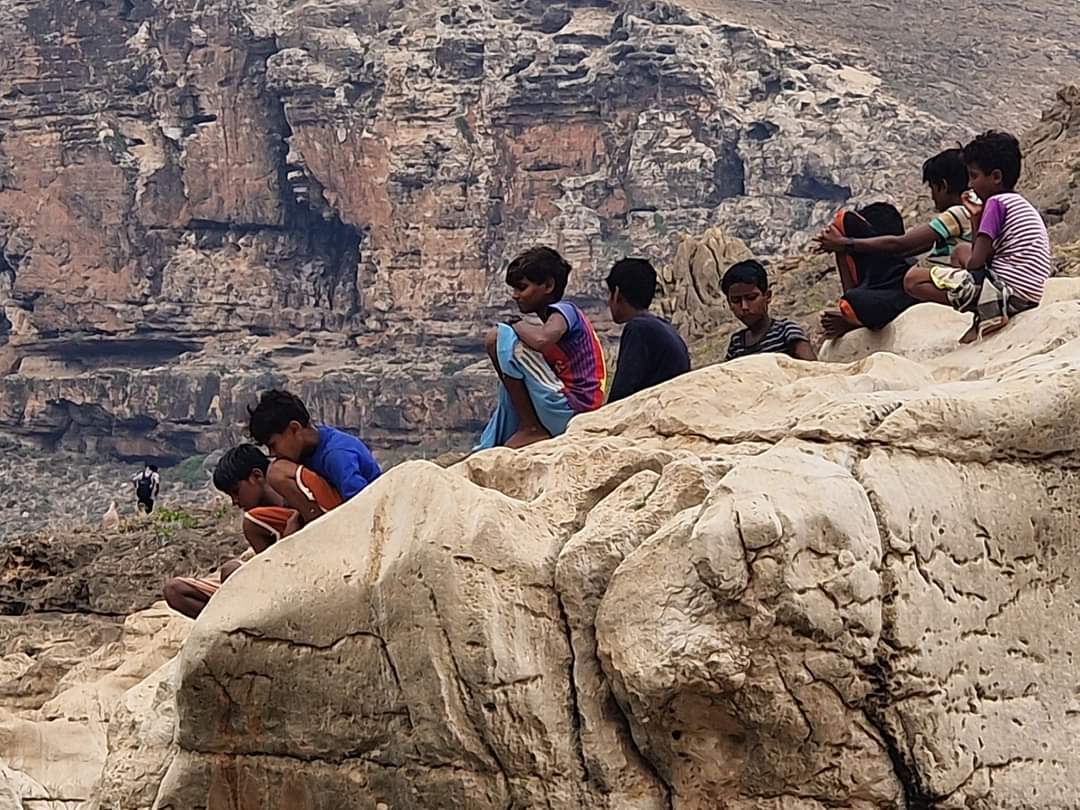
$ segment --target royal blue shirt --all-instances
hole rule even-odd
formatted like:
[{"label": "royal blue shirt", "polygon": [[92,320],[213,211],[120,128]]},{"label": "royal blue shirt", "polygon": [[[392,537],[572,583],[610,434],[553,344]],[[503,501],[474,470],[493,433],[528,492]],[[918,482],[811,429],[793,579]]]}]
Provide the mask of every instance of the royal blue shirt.
[{"label": "royal blue shirt", "polygon": [[354,436],[331,427],[318,427],[319,442],[308,458],[304,459],[304,465],[322,477],[335,488],[344,500],[352,498],[382,474],[381,469],[366,445]]}]

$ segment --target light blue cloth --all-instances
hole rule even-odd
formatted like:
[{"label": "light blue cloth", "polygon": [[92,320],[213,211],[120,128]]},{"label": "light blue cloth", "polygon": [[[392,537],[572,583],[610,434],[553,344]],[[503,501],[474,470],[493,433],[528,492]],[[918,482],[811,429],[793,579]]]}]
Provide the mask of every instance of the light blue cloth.
[{"label": "light blue cloth", "polygon": [[[563,391],[563,383],[540,353],[524,345],[512,327],[501,323],[497,328],[497,357],[502,374],[507,377],[523,380],[541,424],[554,437],[564,433],[571,418],[574,414]],[[500,383],[497,406],[474,451],[503,446],[519,427],[519,419],[505,386]]]}]

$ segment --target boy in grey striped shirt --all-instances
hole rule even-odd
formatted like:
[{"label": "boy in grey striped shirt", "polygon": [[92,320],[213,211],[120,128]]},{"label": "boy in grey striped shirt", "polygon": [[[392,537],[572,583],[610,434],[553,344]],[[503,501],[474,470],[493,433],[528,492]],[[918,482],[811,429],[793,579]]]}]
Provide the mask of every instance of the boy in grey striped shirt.
[{"label": "boy in grey striped shirt", "polygon": [[773,320],[768,313],[772,295],[764,267],[756,260],[746,260],[730,267],[721,281],[721,288],[727,299],[733,313],[746,327],[732,335],[725,360],[730,360],[754,354],[769,353],[783,353],[798,359],[814,361],[818,358],[799,324],[787,320]]}]

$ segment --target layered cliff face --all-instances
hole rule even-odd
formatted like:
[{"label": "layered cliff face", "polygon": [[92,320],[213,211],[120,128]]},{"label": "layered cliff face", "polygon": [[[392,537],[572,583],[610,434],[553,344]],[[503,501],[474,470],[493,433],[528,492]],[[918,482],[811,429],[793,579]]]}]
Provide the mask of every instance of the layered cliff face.
[{"label": "layered cliff face", "polygon": [[506,304],[501,270],[516,251],[537,241],[558,246],[578,268],[571,291],[586,304],[599,302],[607,263],[627,253],[649,254],[661,263],[675,254],[678,236],[719,223],[763,253],[797,245],[837,204],[914,189],[916,158],[963,134],[889,100],[874,77],[821,56],[658,2],[533,3],[508,0],[472,6],[351,2],[78,3],[1,1],[0,47],[12,57],[0,80],[0,372],[0,428],[43,446],[175,459],[228,442],[256,388],[286,383],[316,402],[319,416],[362,431],[377,445],[461,446],[483,418],[489,380],[467,368],[478,359],[482,327]]},{"label": "layered cliff face", "polygon": [[1042,114],[1040,121],[1026,137],[1025,176],[1021,179],[1022,189],[1041,210],[1047,222],[1051,238],[1063,261],[1074,263],[1080,260],[1080,157],[1080,85],[1070,85],[1059,89],[1053,104]]}]

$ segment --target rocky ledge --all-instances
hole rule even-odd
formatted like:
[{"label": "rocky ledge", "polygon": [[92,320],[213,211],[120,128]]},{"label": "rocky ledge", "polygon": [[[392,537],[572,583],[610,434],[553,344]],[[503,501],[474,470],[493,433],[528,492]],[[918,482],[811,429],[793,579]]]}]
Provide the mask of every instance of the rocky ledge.
[{"label": "rocky ledge", "polygon": [[[126,694],[113,716],[102,780],[92,794],[99,808],[504,808],[861,810],[935,807],[1048,810],[1080,804],[1073,659],[1079,654],[1075,541],[1077,433],[1071,416],[1080,394],[1080,300],[1075,282],[1057,280],[1046,303],[978,346],[957,347],[966,320],[932,304],[913,308],[871,346],[859,331],[824,349],[831,362],[808,364],[768,355],[707,368],[576,421],[565,436],[524,451],[493,450],[446,470],[423,461],[401,464],[359,497],[267,552],[232,577],[192,629],[179,658]],[[22,757],[18,777],[58,798],[73,796],[58,774],[59,749],[46,747],[40,758]]]}]

